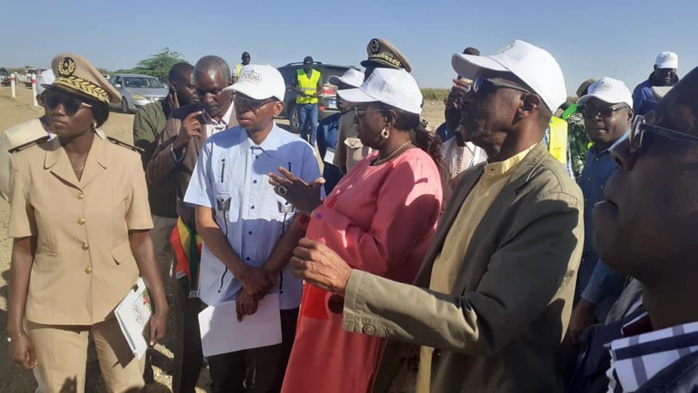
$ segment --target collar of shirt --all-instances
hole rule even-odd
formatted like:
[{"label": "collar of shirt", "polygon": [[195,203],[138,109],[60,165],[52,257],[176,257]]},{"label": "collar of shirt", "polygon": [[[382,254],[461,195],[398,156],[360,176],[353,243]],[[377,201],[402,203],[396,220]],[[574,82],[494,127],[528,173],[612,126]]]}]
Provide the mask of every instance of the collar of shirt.
[{"label": "collar of shirt", "polygon": [[229,107],[222,117],[220,121],[217,121],[210,116],[204,109],[202,116],[207,133],[207,138],[214,134],[221,131],[227,129],[230,120],[234,109],[234,104],[231,102]]},{"label": "collar of shirt", "polygon": [[503,161],[491,163],[487,163],[484,168],[484,172],[481,178],[485,179],[496,178],[510,173],[513,169],[517,167],[518,165],[537,144],[534,144],[527,149]]},{"label": "collar of shirt", "polygon": [[239,134],[240,140],[240,144],[239,144],[241,151],[252,150],[260,150],[272,157],[276,157],[276,155],[279,150],[284,144],[283,140],[279,137],[282,131],[274,121],[272,129],[270,132],[260,145],[255,144],[243,128]]},{"label": "collar of shirt", "polygon": [[648,313],[644,313],[623,326],[622,330],[624,338],[614,340],[611,344],[611,366],[609,370],[610,387],[616,391],[619,383],[623,391],[634,391],[652,378],[663,369],[685,356],[698,351],[698,322],[694,322],[653,331]]},{"label": "collar of shirt", "polygon": [[619,145],[624,141],[629,138],[629,130],[619,138],[607,149],[599,152],[595,143],[589,150],[593,155],[597,156],[606,153],[610,153],[613,149]]}]

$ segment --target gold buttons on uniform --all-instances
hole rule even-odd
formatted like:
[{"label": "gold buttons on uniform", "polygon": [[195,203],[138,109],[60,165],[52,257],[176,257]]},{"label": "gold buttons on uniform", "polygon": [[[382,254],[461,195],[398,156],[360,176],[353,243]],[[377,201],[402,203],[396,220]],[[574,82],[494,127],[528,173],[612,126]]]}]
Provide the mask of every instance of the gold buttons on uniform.
[{"label": "gold buttons on uniform", "polygon": [[81,218],[77,220],[77,224],[82,225],[84,225],[86,221],[84,218]]},{"label": "gold buttons on uniform", "polygon": [[87,250],[89,249],[89,245],[85,243],[83,243],[81,247],[83,250]]},{"label": "gold buttons on uniform", "polygon": [[81,200],[82,199],[84,199],[84,195],[81,191],[80,193],[78,193],[76,197]]},{"label": "gold buttons on uniform", "polygon": [[89,267],[86,267],[84,271],[85,271],[86,274],[90,274],[92,272],[92,268],[88,266]]}]

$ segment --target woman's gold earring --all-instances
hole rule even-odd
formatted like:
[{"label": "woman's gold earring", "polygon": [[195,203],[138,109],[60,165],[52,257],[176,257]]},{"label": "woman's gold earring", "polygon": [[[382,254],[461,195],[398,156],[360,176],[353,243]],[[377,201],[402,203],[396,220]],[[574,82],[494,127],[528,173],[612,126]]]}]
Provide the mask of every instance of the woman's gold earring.
[{"label": "woman's gold earring", "polygon": [[386,124],[386,127],[382,130],[380,134],[383,139],[387,139],[390,135],[389,127]]}]

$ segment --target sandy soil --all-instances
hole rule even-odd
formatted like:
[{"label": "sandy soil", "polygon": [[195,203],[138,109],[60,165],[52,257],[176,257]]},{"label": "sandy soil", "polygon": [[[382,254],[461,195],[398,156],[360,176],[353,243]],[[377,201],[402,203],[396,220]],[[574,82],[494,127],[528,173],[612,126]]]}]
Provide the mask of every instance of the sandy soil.
[{"label": "sandy soil", "polygon": [[[9,219],[9,206],[3,199],[0,203],[0,392],[22,393],[35,391],[36,384],[31,372],[24,371],[14,364],[8,356],[8,347],[6,339],[7,305],[9,270],[12,241],[6,237]],[[12,99],[10,87],[0,87],[0,130],[4,130],[22,122],[38,117],[42,114],[43,109],[32,106],[31,89],[17,86],[17,98]],[[171,378],[172,347],[171,338],[162,344],[157,345],[153,359],[156,382],[147,386],[147,392],[170,392]],[[133,115],[112,112],[103,128],[108,135],[132,144],[132,128]],[[87,367],[86,392],[105,392],[94,351],[90,350]],[[426,101],[423,115],[434,129],[443,122],[443,103],[435,101]],[[203,369],[197,392],[205,392],[208,380],[207,371]]]}]

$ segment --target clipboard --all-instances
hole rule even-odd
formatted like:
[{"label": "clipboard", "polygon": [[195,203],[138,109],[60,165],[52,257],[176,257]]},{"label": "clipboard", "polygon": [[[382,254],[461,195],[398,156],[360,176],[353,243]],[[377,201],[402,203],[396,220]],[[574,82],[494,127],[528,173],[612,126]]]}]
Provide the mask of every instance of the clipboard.
[{"label": "clipboard", "polygon": [[146,340],[143,333],[152,315],[152,304],[149,293],[142,278],[140,276],[135,284],[116,308],[114,313],[119,324],[120,328],[126,339],[133,354],[134,354],[139,361],[145,353],[148,347]]}]

